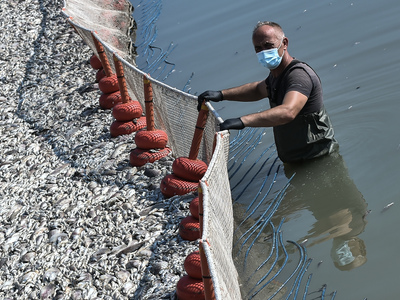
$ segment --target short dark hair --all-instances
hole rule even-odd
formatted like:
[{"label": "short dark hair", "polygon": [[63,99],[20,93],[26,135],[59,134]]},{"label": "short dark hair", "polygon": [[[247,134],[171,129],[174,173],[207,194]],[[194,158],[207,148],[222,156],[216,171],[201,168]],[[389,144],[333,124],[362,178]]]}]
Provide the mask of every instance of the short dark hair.
[{"label": "short dark hair", "polygon": [[[277,33],[277,37],[280,39],[284,39],[282,38],[286,36],[285,35],[281,26],[277,23],[270,21],[259,21],[256,25],[253,31],[253,35],[257,29],[262,26],[267,25],[273,27]],[[278,35],[279,33],[280,37]]]}]

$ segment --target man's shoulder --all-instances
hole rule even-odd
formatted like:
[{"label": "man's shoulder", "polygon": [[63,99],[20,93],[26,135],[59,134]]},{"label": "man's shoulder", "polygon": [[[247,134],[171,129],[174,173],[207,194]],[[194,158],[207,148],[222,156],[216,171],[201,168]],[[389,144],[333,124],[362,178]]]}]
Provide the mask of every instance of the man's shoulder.
[{"label": "man's shoulder", "polygon": [[298,63],[293,64],[290,68],[287,73],[286,79],[285,81],[289,80],[293,80],[293,78],[308,78],[315,84],[317,84],[321,82],[319,77],[315,70],[308,64],[304,62],[300,61],[296,62]]},{"label": "man's shoulder", "polygon": [[308,74],[312,75],[316,74],[314,75],[318,76],[317,72],[307,63],[306,62],[295,59],[292,62],[291,66],[289,66],[291,71],[295,69],[302,69],[308,73]]}]

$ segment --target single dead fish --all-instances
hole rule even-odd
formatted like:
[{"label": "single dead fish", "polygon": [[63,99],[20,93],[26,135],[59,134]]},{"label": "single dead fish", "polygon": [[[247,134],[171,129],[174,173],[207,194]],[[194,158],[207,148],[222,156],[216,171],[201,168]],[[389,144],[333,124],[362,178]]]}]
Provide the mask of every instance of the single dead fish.
[{"label": "single dead fish", "polygon": [[381,212],[382,214],[384,212],[394,205],[394,202],[392,202],[390,203],[385,206],[384,207]]},{"label": "single dead fish", "polygon": [[299,243],[300,245],[305,247],[307,242],[308,242],[308,239],[305,239]]}]

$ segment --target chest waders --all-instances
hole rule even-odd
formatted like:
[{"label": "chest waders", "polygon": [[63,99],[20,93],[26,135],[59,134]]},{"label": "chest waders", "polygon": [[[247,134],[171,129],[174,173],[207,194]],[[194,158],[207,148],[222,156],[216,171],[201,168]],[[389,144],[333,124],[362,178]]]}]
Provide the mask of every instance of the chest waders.
[{"label": "chest waders", "polygon": [[[334,137],[334,131],[329,117],[323,105],[322,108],[317,112],[306,114],[300,114],[292,121],[283,125],[273,127],[274,136],[279,158],[284,162],[293,162],[305,160],[322,156],[330,153],[338,148],[338,144]],[[303,69],[310,77],[313,80],[307,66],[312,70],[308,65],[297,60],[293,60],[280,76],[273,88],[267,84],[271,108],[282,104],[285,94],[285,77],[293,70],[299,68]]]}]

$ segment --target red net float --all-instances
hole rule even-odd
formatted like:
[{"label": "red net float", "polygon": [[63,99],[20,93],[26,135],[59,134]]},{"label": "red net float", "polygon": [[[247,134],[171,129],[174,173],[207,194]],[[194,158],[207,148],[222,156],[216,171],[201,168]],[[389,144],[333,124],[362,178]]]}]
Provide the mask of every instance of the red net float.
[{"label": "red net float", "polygon": [[195,197],[190,203],[189,208],[191,214],[194,218],[199,219],[199,197]]},{"label": "red net float", "polygon": [[120,93],[118,90],[117,92],[106,94],[103,93],[100,97],[99,100],[99,104],[102,109],[110,109],[114,107],[117,104],[122,102],[122,98]]},{"label": "red net float", "polygon": [[114,74],[111,76],[107,76],[102,78],[99,82],[99,89],[104,93],[110,93],[115,92],[119,90],[118,80],[116,75]]},{"label": "red net float", "polygon": [[137,130],[140,130],[146,127],[146,117],[144,116],[142,116],[138,118],[133,121],[136,125],[137,126]]},{"label": "red net float", "polygon": [[111,124],[110,129],[110,133],[112,137],[129,134],[135,131],[136,125],[132,122],[134,121],[129,121],[123,122],[119,121],[115,121]]},{"label": "red net float", "polygon": [[144,165],[147,163],[152,163],[170,154],[172,149],[168,148],[161,149],[158,151],[148,151],[144,149],[143,149],[136,148],[131,151],[130,156],[130,165],[135,167],[139,167]]},{"label": "red net float", "polygon": [[199,220],[195,219],[193,216],[189,216],[181,220],[179,227],[179,233],[182,239],[191,241],[195,241],[201,237]]},{"label": "red net float", "polygon": [[123,121],[125,122],[119,121],[114,121],[110,127],[110,133],[112,137],[115,137],[120,135],[129,134],[133,132],[135,132],[145,127],[146,125],[146,119],[143,117],[139,118],[139,119],[131,121]]},{"label": "red net float", "polygon": [[117,121],[127,121],[132,120],[141,116],[143,112],[142,108],[139,102],[140,101],[132,101],[132,100],[125,103],[117,103],[113,108],[112,113],[114,117]]},{"label": "red net float", "polygon": [[98,70],[103,68],[101,61],[95,54],[93,54],[90,59],[90,65],[91,65],[93,69]]},{"label": "red net float", "polygon": [[99,69],[96,73],[96,77],[95,82],[97,82],[97,83],[103,78],[106,76],[105,72],[103,68]]},{"label": "red net float", "polygon": [[199,279],[191,278],[190,276],[186,275],[182,277],[181,277],[177,284],[176,291],[176,293],[178,300],[204,300],[205,298],[204,287],[203,281]]},{"label": "red net float", "polygon": [[191,159],[184,157],[180,157],[176,159],[175,159],[172,166],[173,173],[177,175],[179,177],[186,180],[193,181],[199,181],[204,175],[207,169],[207,167],[206,163],[200,160],[196,159]]},{"label": "red net float", "polygon": [[198,182],[192,182],[183,180],[173,174],[172,174],[165,176],[161,182],[160,187],[160,189],[162,193],[165,197],[171,197],[175,195],[183,195],[192,192],[196,192],[198,188]]},{"label": "red net float", "polygon": [[144,130],[139,132],[135,135],[135,142],[138,148],[145,149],[161,149],[166,147],[168,141],[168,137],[166,133],[165,132],[161,130],[157,130],[149,131]]},{"label": "red net float", "polygon": [[199,251],[194,251],[187,256],[184,262],[184,268],[190,277],[198,279],[202,279],[201,262],[201,260]]}]

